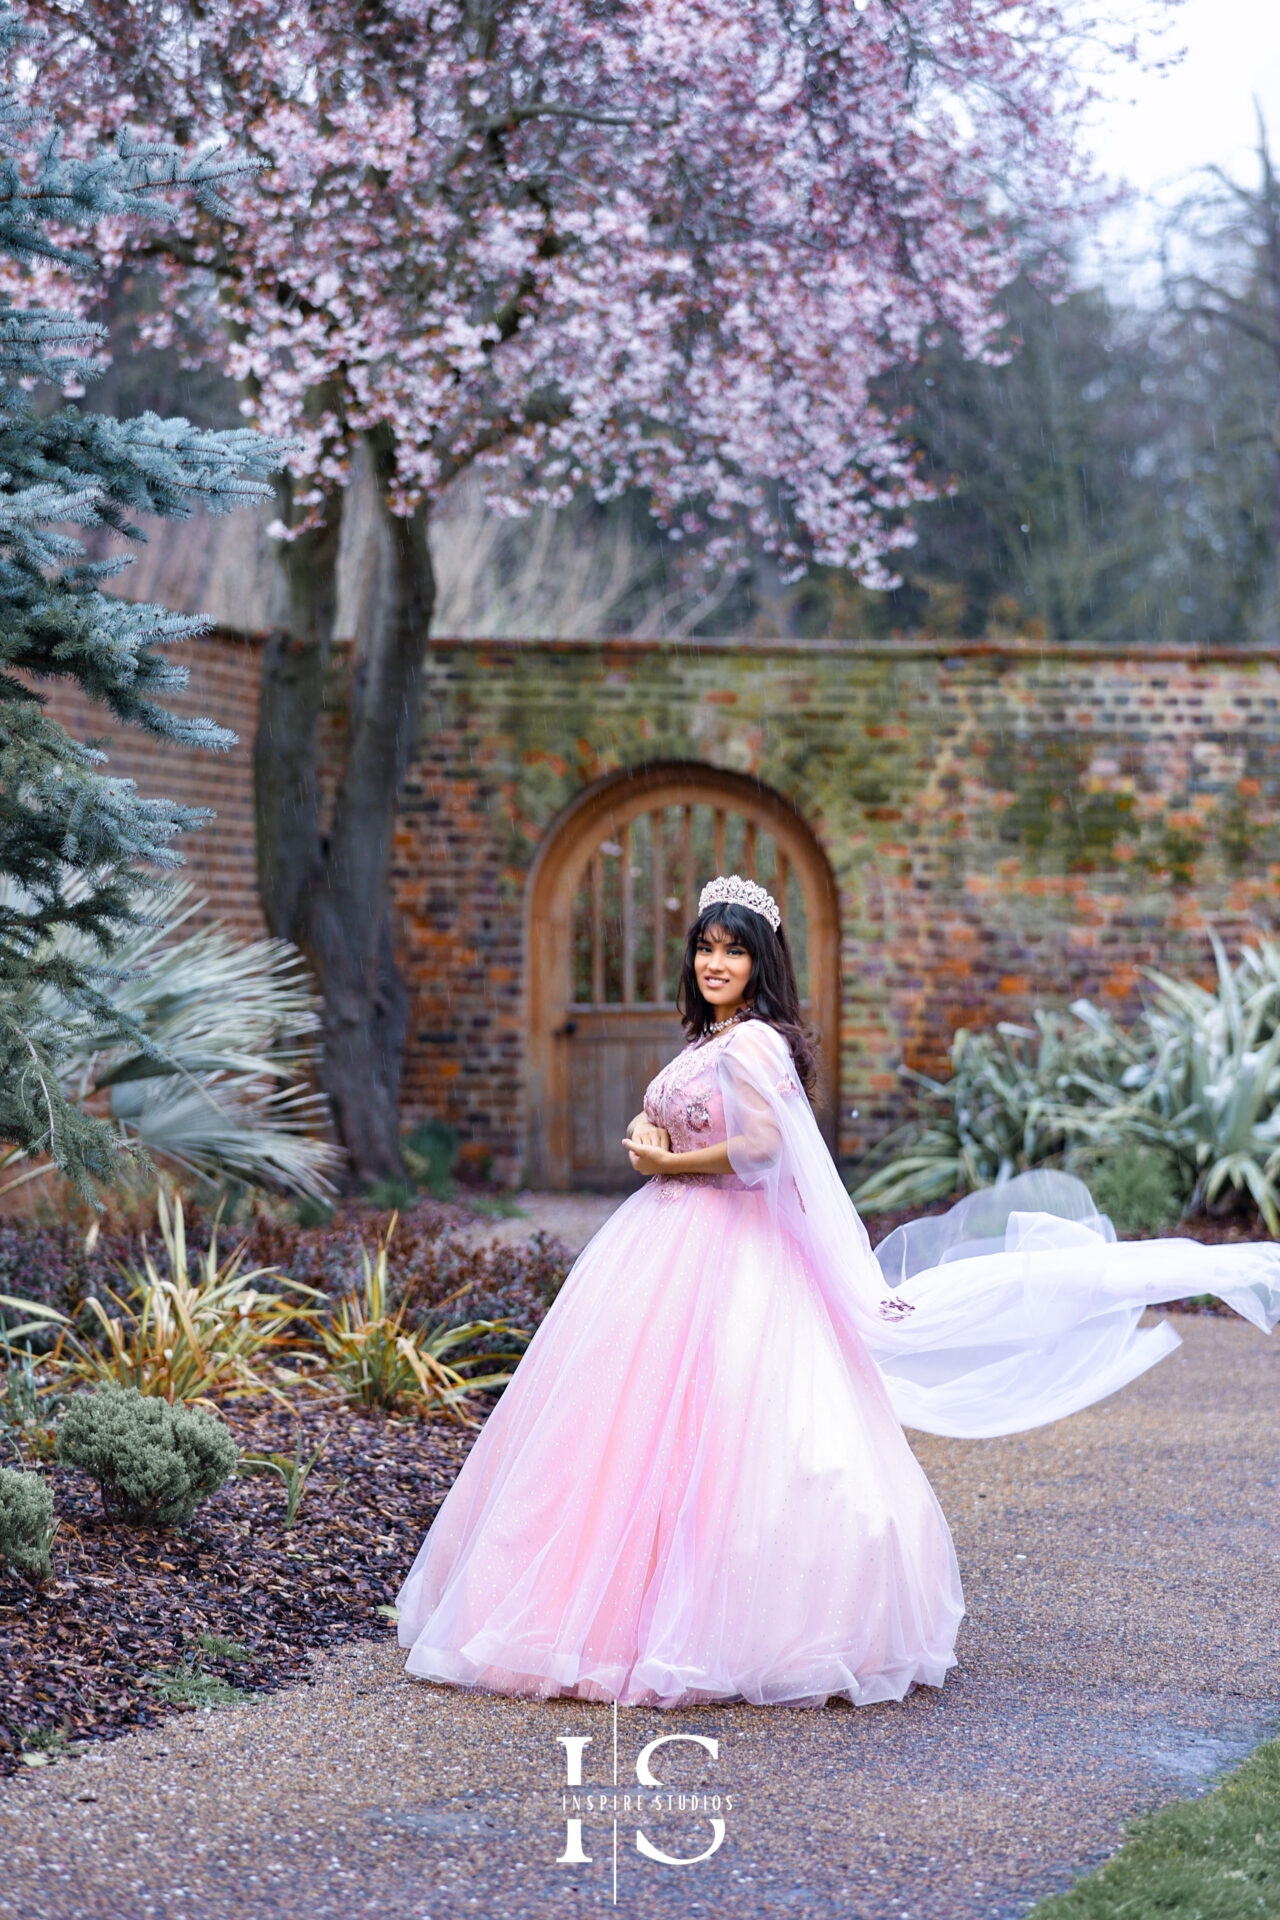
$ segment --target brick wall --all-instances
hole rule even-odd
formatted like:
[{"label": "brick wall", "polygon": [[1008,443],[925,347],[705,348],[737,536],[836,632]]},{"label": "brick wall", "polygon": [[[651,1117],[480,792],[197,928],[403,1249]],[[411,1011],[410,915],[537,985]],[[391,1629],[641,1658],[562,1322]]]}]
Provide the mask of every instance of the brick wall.
[{"label": "brick wall", "polygon": [[471,641],[434,647],[432,717],[423,757],[410,778],[395,851],[404,958],[415,992],[405,1096],[411,1115],[440,1114],[491,1145],[512,1174],[520,1158],[524,885],[545,830],[584,786],[610,770],[681,758],[751,774],[793,799],[824,845],[840,886],[842,927],[842,1148],[851,1153],[904,1111],[897,1062],[939,1069],[956,1025],[1025,1016],[1033,1005],[1085,995],[1133,1009],[1144,965],[1207,968],[1206,920],[1233,937],[1269,923],[1280,865],[1280,655],[1209,658],[1151,649],[1114,653],[973,646],[951,649],[830,642],[744,649],[725,643]]},{"label": "brick wall", "polygon": [[[1280,653],[1196,657],[1155,648],[1103,653],[1029,648],[699,643],[438,641],[421,758],[411,771],[396,839],[394,879],[403,964],[414,992],[404,1096],[407,1120],[438,1115],[494,1150],[498,1173],[515,1179],[521,1163],[525,888],[530,865],[548,827],[585,786],[605,773],[658,760],[691,760],[753,775],[794,801],[826,849],[842,898],[842,1145],[848,1153],[903,1112],[897,1062],[941,1068],[953,1029],[1087,994],[1119,1008],[1134,1007],[1144,965],[1208,969],[1203,927],[1212,920],[1232,939],[1270,923],[1280,865]],[[122,735],[111,744],[113,770],[133,774],[145,789],[216,807],[218,823],[188,841],[189,872],[215,912],[250,931],[261,925],[253,889],[251,762],[257,647],[222,636],[188,644],[194,682],[183,704],[235,727],[242,744],[216,761]],[[79,734],[111,732],[57,694],[52,706]]]},{"label": "brick wall", "polygon": [[106,711],[64,683],[50,682],[43,688],[50,713],[78,739],[95,741],[107,748],[110,774],[135,780],[143,793],[212,809],[217,817],[179,844],[186,862],[184,874],[207,904],[205,917],[220,919],[253,936],[265,932],[257,897],[255,873],[252,755],[260,662],[259,645],[249,640],[208,634],[183,644],[176,657],[190,670],[189,686],[169,703],[182,714],[208,716],[238,735],[236,746],[216,754],[197,753],[117,725]]}]

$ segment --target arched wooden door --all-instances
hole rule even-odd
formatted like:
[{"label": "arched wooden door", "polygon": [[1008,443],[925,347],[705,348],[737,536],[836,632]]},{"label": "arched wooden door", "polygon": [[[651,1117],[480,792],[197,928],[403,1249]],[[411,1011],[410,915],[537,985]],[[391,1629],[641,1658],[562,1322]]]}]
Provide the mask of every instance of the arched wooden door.
[{"label": "arched wooden door", "polygon": [[781,905],[808,1016],[822,1041],[822,1083],[816,1105],[825,1136],[834,1143],[838,1100],[838,913],[834,877],[814,836],[789,801],[747,778],[696,765],[656,766],[611,778],[583,794],[547,838],[530,880],[528,931],[529,989],[527,1171],[531,1181],[557,1188],[626,1189],[636,1183],[619,1144],[627,1121],[638,1111],[647,1082],[684,1039],[674,1004],[683,944],[703,883],[717,873],[736,871],[767,886]]}]

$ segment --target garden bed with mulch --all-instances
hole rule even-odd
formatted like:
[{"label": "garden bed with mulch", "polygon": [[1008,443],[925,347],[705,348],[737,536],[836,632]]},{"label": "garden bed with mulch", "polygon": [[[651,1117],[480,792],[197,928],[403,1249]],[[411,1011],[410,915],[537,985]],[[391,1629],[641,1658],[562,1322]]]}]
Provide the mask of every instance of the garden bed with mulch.
[{"label": "garden bed with mulch", "polygon": [[[391,1628],[386,1613],[476,1433],[447,1418],[394,1417],[300,1394],[298,1415],[264,1396],[225,1401],[221,1411],[243,1453],[292,1455],[300,1429],[303,1458],[324,1442],[293,1528],[285,1530],[285,1491],[277,1476],[240,1474],[199,1507],[188,1528],[152,1531],[108,1522],[95,1483],[50,1458],[51,1429],[18,1418],[6,1392],[0,1391],[0,1457],[40,1471],[51,1489],[58,1521],[52,1576],[40,1589],[0,1562],[0,1771],[200,1703],[221,1704],[307,1676],[310,1652]],[[410,1329],[494,1319],[533,1332],[571,1263],[568,1250],[544,1235],[498,1247],[456,1230],[484,1220],[468,1207],[422,1203],[396,1224],[390,1247],[394,1298]],[[81,1315],[87,1299],[130,1290],[123,1269],[137,1267],[144,1242],[163,1271],[165,1253],[155,1232],[85,1231],[71,1224],[14,1223],[0,1227],[0,1291]],[[240,1243],[245,1267],[273,1267],[336,1298],[361,1285],[363,1257],[392,1227],[391,1215],[352,1207],[314,1230],[267,1216],[219,1236],[221,1253]],[[207,1246],[213,1219],[188,1213],[188,1247]],[[493,1333],[472,1340],[477,1352],[510,1349],[510,1335]],[[471,1417],[481,1420],[492,1402],[475,1394]],[[38,1353],[50,1348],[54,1332],[30,1337]],[[11,1306],[0,1319],[15,1324],[22,1312]]]},{"label": "garden bed with mulch", "polygon": [[[53,1577],[39,1590],[0,1563],[0,1774],[89,1739],[107,1738],[173,1713],[306,1679],[310,1652],[392,1630],[387,1610],[476,1434],[456,1423],[304,1403],[297,1416],[264,1400],[231,1402],[223,1412],[242,1451],[291,1454],[300,1427],[304,1457],[324,1442],[293,1528],[285,1530],[285,1491],[274,1476],[238,1476],[200,1507],[188,1529],[152,1531],[107,1522],[96,1486],[77,1470],[31,1458],[51,1484],[61,1525],[53,1549]],[[394,1244],[403,1291],[427,1314],[454,1295],[459,1314],[509,1317],[532,1331],[569,1263],[565,1248],[542,1238],[511,1248],[485,1249],[453,1239],[451,1210],[424,1207],[398,1226]],[[137,1236],[103,1236],[89,1249],[72,1229],[0,1228],[0,1285],[72,1309],[105,1284],[119,1284],[118,1263],[137,1253]],[[366,1215],[313,1231],[261,1221],[246,1232],[248,1261],[273,1265],[336,1293],[356,1279],[361,1242],[369,1246],[390,1221]],[[1210,1244],[1266,1238],[1259,1220],[1238,1214],[1183,1223],[1178,1232]],[[945,1204],[869,1218],[872,1240]],[[1228,1312],[1215,1303],[1181,1302],[1183,1309]]]},{"label": "garden bed with mulch", "polygon": [[[237,1477],[200,1507],[187,1530],[148,1530],[108,1523],[95,1484],[76,1470],[33,1460],[52,1486],[61,1526],[53,1545],[53,1577],[40,1591],[0,1564],[0,1774],[86,1739],[109,1738],[173,1712],[306,1679],[310,1651],[391,1631],[388,1608],[477,1432],[447,1420],[420,1420],[313,1407],[300,1412],[304,1454],[325,1442],[292,1530],[284,1529],[285,1495],[276,1477]],[[226,1407],[227,1422],[245,1451],[294,1453],[294,1417],[258,1403]]]}]

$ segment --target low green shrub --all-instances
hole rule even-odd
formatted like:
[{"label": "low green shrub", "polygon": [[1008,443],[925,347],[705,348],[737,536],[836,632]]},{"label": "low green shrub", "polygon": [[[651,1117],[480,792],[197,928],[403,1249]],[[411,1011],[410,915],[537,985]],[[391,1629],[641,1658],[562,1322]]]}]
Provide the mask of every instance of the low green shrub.
[{"label": "low green shrub", "polygon": [[423,1122],[412,1130],[402,1144],[403,1157],[411,1178],[436,1199],[449,1199],[455,1191],[454,1169],[458,1156],[459,1137],[457,1129],[437,1120]]},{"label": "low green shrub", "polygon": [[472,1193],[467,1196],[466,1204],[469,1210],[478,1216],[500,1219],[524,1219],[528,1217],[527,1211],[515,1196],[510,1194],[486,1194]]},{"label": "low green shrub", "polygon": [[299,1227],[305,1230],[328,1227],[334,1219],[336,1208],[332,1203],[313,1195],[302,1195],[294,1202],[292,1210],[294,1220]]},{"label": "low green shrub", "polygon": [[238,1664],[251,1661],[254,1657],[250,1649],[243,1643],[219,1634],[203,1631],[196,1637],[195,1645],[198,1655],[206,1655]]},{"label": "low green shrub", "polygon": [[1128,1145],[1096,1164],[1074,1168],[1085,1180],[1100,1212],[1109,1216],[1119,1233],[1159,1234],[1175,1226],[1182,1212],[1183,1197],[1176,1171],[1168,1156],[1156,1150],[1138,1145]]},{"label": "low green shrub", "polygon": [[182,1660],[171,1666],[153,1669],[145,1675],[145,1683],[167,1705],[186,1711],[246,1704],[253,1696],[247,1687],[235,1685],[226,1676],[209,1670],[206,1663],[213,1659],[236,1669],[253,1663],[256,1657],[248,1646],[227,1636],[203,1630],[188,1645]]},{"label": "low green shrub", "polygon": [[57,1455],[60,1461],[79,1467],[98,1482],[107,1518],[135,1525],[186,1525],[199,1503],[225,1483],[237,1468],[238,1448],[222,1421],[210,1413],[174,1405],[131,1388],[106,1387],[72,1397],[58,1434]]},{"label": "low green shrub", "polygon": [[407,1212],[412,1208],[418,1196],[416,1187],[408,1180],[391,1178],[372,1181],[365,1190],[365,1198],[372,1207],[382,1211]]},{"label": "low green shrub", "polygon": [[32,1764],[33,1756],[43,1756],[47,1758],[62,1754],[68,1750],[67,1732],[61,1727],[39,1727],[19,1730],[20,1755],[28,1764]]},{"label": "low green shrub", "polygon": [[56,1529],[51,1491],[39,1474],[0,1468],[0,1558],[25,1574],[47,1579],[51,1571],[50,1548]]}]

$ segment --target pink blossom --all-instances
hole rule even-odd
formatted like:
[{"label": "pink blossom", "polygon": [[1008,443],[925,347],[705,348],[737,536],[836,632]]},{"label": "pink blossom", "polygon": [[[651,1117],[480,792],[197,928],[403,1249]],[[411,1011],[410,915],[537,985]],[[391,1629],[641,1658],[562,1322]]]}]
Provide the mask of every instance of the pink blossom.
[{"label": "pink blossom", "polygon": [[[871,400],[874,379],[947,325],[975,356],[995,352],[1001,294],[1029,244],[1052,276],[1094,197],[1075,139],[1089,89],[1077,78],[1079,49],[1100,29],[1067,0],[832,0],[811,8],[786,0],[483,0],[389,0],[375,11],[354,0],[217,0],[160,11],[103,0],[32,0],[25,11],[50,32],[45,79],[77,144],[121,126],[184,140],[224,137],[265,163],[235,194],[240,224],[215,232],[198,209],[184,208],[162,261],[167,295],[146,336],[218,363],[250,389],[249,415],[266,430],[298,436],[297,471],[313,504],[348,480],[355,438],[377,427],[394,441],[393,508],[402,513],[435,499],[465,465],[479,464],[494,502],[514,511],[591,485],[604,499],[643,487],[674,532],[710,529],[714,553],[742,527],[792,565],[810,554],[884,584],[904,509],[924,491],[898,427]],[[113,259],[157,241],[111,228]]]}]

